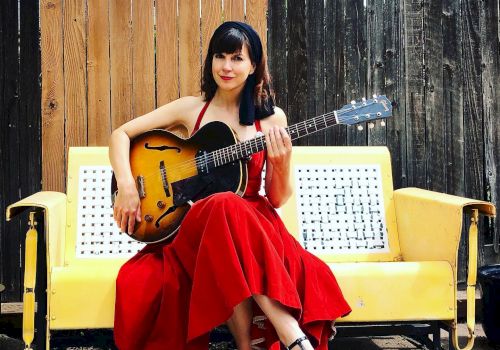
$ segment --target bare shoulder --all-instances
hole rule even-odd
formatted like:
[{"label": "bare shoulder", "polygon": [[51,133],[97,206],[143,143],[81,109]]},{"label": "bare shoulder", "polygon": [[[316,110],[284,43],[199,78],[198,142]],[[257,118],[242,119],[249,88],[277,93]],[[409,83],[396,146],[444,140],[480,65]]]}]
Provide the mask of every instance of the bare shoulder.
[{"label": "bare shoulder", "polygon": [[169,129],[180,125],[185,127],[189,130],[192,123],[193,116],[201,110],[203,103],[202,98],[197,96],[186,96],[167,103],[150,112],[131,120],[119,127],[123,131],[131,138],[135,137],[139,134],[152,129]]},{"label": "bare shoulder", "polygon": [[275,113],[266,118],[262,119],[261,121],[261,125],[264,131],[276,125],[279,126],[286,127],[287,125],[287,117],[285,113],[282,109],[278,107],[274,107],[274,111]]}]

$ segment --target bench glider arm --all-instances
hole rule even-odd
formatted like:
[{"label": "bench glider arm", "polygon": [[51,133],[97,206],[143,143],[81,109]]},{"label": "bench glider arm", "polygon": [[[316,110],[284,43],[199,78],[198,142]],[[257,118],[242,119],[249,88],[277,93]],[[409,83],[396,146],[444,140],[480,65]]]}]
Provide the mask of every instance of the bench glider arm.
[{"label": "bench glider arm", "polygon": [[[488,202],[471,199],[415,188],[406,188],[394,191],[394,196],[396,211],[396,217],[402,255],[405,261],[420,261],[443,260],[448,261],[454,270],[455,290],[456,296],[458,265],[458,253],[463,221],[463,212],[470,213],[471,217],[468,235],[468,252],[467,301],[467,316],[468,340],[464,350],[472,349],[474,343],[475,311],[475,290],[477,271],[478,232],[478,222],[480,214],[491,216],[496,215],[496,209],[494,205]],[[455,349],[461,349],[458,343],[457,324],[457,308],[455,299],[455,318],[451,323],[451,336]]]},{"label": "bench glider arm", "polygon": [[[60,263],[62,259],[64,250],[64,233],[66,217],[66,194],[55,192],[44,191],[38,192],[7,207],[6,214],[7,221],[29,208],[43,208],[44,216],[46,241],[47,271],[49,275],[51,264]],[[35,304],[36,271],[37,257],[37,248],[38,234],[35,218],[36,211],[31,211],[29,217],[28,230],[26,233],[25,256],[24,288],[23,301],[23,339],[27,349],[31,349],[31,344],[34,340],[35,332],[34,326]],[[47,283],[51,283],[48,278]]]}]

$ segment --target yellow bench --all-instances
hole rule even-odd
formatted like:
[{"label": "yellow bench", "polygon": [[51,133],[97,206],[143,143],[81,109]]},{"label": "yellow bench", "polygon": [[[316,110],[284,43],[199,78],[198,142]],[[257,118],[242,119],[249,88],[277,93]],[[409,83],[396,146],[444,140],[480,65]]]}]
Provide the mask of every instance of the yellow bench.
[{"label": "yellow bench", "polygon": [[[413,188],[393,190],[389,151],[384,147],[294,147],[292,160],[294,195],[279,212],[287,227],[308,250],[322,258],[333,270],[353,310],[350,315],[339,321],[344,324],[433,321],[445,321],[452,331],[454,347],[458,349],[456,330],[457,320],[457,258],[464,211],[472,213],[472,224],[469,230],[468,325],[470,338],[466,348],[472,348],[474,323],[474,296],[476,276],[477,224],[478,214],[495,215],[495,207],[490,203]],[[39,192],[7,207],[7,219],[29,207],[41,207],[44,213],[47,254],[47,334],[46,347],[50,348],[50,333],[59,330],[113,328],[115,280],[119,267],[143,245],[119,233],[113,222],[110,198],[110,168],[106,147],[74,147],[69,151],[67,194],[52,192]],[[29,342],[32,337],[30,318],[34,310],[25,304],[25,338]],[[31,288],[35,281],[25,281],[27,301],[33,300]]]}]

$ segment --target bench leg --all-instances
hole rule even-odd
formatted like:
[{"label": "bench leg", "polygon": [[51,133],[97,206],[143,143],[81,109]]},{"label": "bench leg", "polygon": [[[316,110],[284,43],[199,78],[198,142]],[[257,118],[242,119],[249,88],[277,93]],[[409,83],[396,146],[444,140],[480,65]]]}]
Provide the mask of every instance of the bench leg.
[{"label": "bench leg", "polygon": [[433,345],[433,349],[436,350],[441,350],[440,333],[441,328],[440,327],[438,322],[434,321],[433,323],[432,321],[432,329]]}]

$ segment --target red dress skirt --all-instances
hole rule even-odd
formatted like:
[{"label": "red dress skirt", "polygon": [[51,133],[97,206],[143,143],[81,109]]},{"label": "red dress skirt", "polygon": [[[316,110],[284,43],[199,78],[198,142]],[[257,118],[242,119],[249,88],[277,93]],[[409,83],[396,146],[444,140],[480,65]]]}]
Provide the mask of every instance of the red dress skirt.
[{"label": "red dress skirt", "polygon": [[[249,182],[243,198],[229,192],[215,194],[196,202],[186,215],[174,240],[167,244],[152,244],[147,246],[122,267],[117,277],[114,332],[116,344],[120,350],[207,350],[210,331],[230,319],[236,305],[255,294],[265,295],[280,302],[295,317],[315,348],[326,350],[328,339],[332,334],[332,321],[350,312],[350,308],[346,302],[331,270],[324,262],[304,249],[288,231],[275,210],[266,198],[258,194],[261,182],[261,173],[265,160],[265,152],[255,153],[248,164]],[[251,330],[263,333],[265,344],[258,344],[269,349],[280,349],[279,340],[270,322],[265,320],[265,330]],[[253,301],[254,315],[264,315]]]}]

